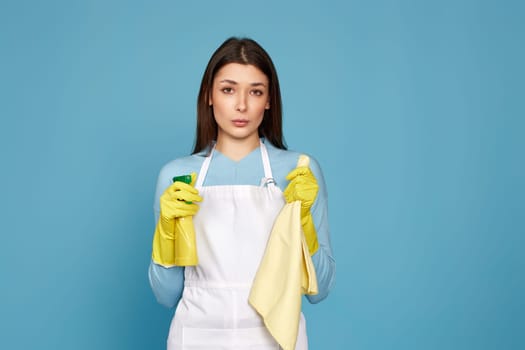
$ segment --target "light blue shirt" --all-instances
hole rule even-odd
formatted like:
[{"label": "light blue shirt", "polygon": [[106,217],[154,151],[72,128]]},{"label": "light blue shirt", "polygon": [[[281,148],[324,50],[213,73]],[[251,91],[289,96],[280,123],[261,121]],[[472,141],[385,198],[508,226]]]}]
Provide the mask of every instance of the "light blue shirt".
[{"label": "light blue shirt", "polygon": [[[330,241],[327,207],[327,190],[322,172],[317,161],[310,156],[310,167],[319,184],[319,192],[311,210],[318,237],[319,250],[311,257],[316,271],[319,294],[306,296],[310,303],[317,303],[324,299],[332,288],[335,280],[335,262]],[[260,148],[258,148],[239,161],[234,161],[215,150],[203,186],[226,185],[260,185],[264,174]],[[182,295],[184,284],[184,267],[174,267],[166,268],[151,261],[149,269],[149,279],[152,290],[159,303],[167,307],[173,307],[177,305]],[[173,177],[194,172],[198,174],[207,152],[202,152],[193,155],[173,160],[167,163],[161,170],[158,178],[154,204],[155,222],[157,222],[160,214],[160,197],[166,189],[172,182]],[[263,139],[268,152],[273,176],[277,186],[283,191],[289,183],[285,176],[296,167],[300,153],[277,148]]]}]

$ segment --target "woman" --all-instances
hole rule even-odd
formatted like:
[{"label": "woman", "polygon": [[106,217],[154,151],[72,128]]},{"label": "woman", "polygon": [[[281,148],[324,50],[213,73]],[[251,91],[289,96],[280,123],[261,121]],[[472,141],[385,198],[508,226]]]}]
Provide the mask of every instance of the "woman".
[{"label": "woman", "polygon": [[[196,144],[192,155],[171,161],[162,168],[158,180],[154,207],[157,220],[153,257],[149,271],[150,283],[158,302],[168,307],[177,306],[168,337],[168,349],[279,349],[278,345],[265,328],[261,318],[248,303],[249,291],[266,246],[274,220],[286,201],[301,200],[301,223],[316,272],[319,294],[306,297],[313,304],[325,299],[333,284],[335,271],[328,229],[326,188],[321,170],[315,160],[311,160],[310,169],[295,169],[300,153],[287,151],[283,140],[280,90],[276,71],[271,59],[264,49],[251,39],[229,38],[212,55],[204,74],[198,98]],[[173,242],[173,220],[193,215],[199,264],[195,266],[176,266],[165,253]],[[306,327],[302,315],[295,349],[307,349]],[[172,183],[172,177],[192,173],[195,186],[179,182]]]}]

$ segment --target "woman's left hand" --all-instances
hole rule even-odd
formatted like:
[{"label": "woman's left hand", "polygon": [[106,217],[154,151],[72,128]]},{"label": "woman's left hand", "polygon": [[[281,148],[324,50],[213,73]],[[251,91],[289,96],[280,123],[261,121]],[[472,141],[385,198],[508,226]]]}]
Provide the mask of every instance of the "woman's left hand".
[{"label": "woman's left hand", "polygon": [[298,167],[293,170],[287,175],[286,179],[290,181],[284,192],[285,199],[289,203],[297,200],[301,201],[302,216],[305,216],[312,206],[317,196],[319,187],[316,179],[309,167],[304,166]]}]

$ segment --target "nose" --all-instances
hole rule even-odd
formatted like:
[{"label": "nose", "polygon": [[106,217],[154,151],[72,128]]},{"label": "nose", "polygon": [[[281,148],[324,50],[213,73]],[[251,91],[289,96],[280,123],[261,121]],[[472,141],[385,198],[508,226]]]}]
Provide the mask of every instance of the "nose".
[{"label": "nose", "polygon": [[246,111],[247,108],[246,95],[244,92],[240,92],[237,97],[235,109],[236,109],[236,111],[242,112]]}]

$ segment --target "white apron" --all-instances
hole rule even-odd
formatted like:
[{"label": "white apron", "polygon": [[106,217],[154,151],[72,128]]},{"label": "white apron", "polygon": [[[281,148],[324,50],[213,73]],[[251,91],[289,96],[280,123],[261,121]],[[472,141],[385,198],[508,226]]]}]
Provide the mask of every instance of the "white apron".
[{"label": "white apron", "polygon": [[[204,161],[196,182],[196,187],[203,198],[198,212],[193,219],[195,227],[199,265],[185,268],[185,283],[182,298],[179,303],[170,327],[167,350],[278,350],[279,346],[265,327],[261,318],[248,302],[249,293],[260,262],[264,254],[266,246],[274,221],[285,202],[282,192],[274,183],[267,150],[261,141],[260,148],[265,173],[260,186],[244,185],[202,186],[210,164],[213,151]],[[301,314],[296,350],[307,350],[307,342],[305,320]]]}]

